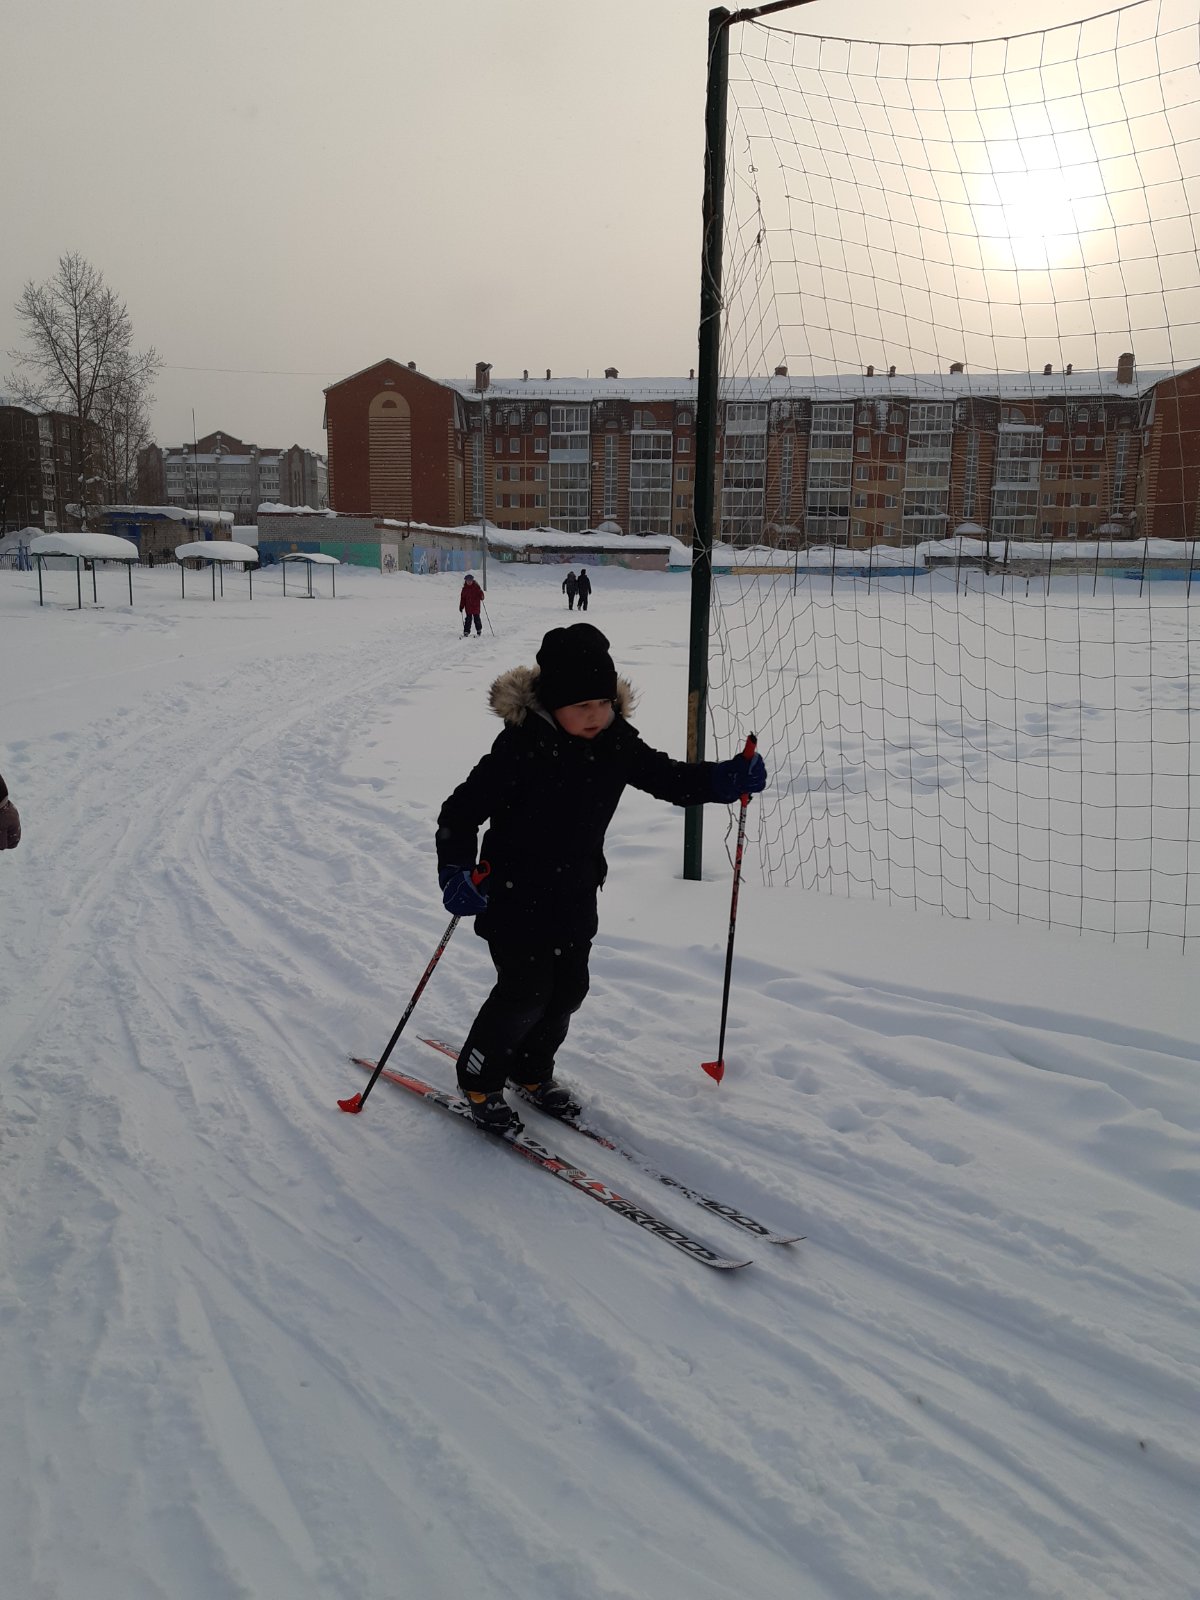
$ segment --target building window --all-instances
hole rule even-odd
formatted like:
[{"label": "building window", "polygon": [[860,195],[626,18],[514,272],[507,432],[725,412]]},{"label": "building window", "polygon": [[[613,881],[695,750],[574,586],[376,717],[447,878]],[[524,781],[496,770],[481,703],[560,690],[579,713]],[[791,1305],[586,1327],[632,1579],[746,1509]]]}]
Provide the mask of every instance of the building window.
[{"label": "building window", "polygon": [[867,494],[859,492],[854,494],[853,499],[853,504],[855,508],[866,508],[868,501]]},{"label": "building window", "polygon": [[1086,437],[1076,435],[1072,441],[1072,448],[1076,451],[1082,452],[1086,450],[1088,441]]},{"label": "building window", "polygon": [[685,410],[679,413],[677,419],[677,426],[682,427],[690,427],[693,421],[692,412]]},{"label": "building window", "polygon": [[543,454],[547,452],[547,441],[545,437],[535,437],[534,442],[534,450],[536,454]]},{"label": "building window", "polygon": [[870,475],[870,468],[866,465],[856,465],[854,473],[854,477],[856,481],[865,481],[869,479]]},{"label": "building window", "polygon": [[536,412],[533,418],[533,427],[547,427],[547,415],[544,411]]},{"label": "building window", "polygon": [[1104,440],[1102,436],[1096,436],[1092,442],[1092,447],[1094,452],[1101,452],[1104,448]]},{"label": "building window", "polygon": [[1055,436],[1047,436],[1045,440],[1045,446],[1048,453],[1060,452],[1062,447],[1062,441],[1061,437]]},{"label": "building window", "polygon": [[681,454],[690,452],[691,448],[691,437],[683,436],[677,439],[675,444],[676,452]]},{"label": "building window", "polygon": [[544,482],[546,477],[546,470],[544,466],[535,466],[533,470],[533,477],[535,482]]},{"label": "building window", "polygon": [[509,439],[509,451],[513,454],[519,453],[521,442],[520,437],[513,437]]},{"label": "building window", "polygon": [[1054,407],[1049,410],[1047,417],[1048,422],[1053,423],[1062,423],[1064,416],[1062,408]]},{"label": "building window", "polygon": [[495,474],[495,480],[498,482],[504,480],[506,469],[502,466],[496,466],[494,470]]},{"label": "building window", "polygon": [[888,440],[888,449],[889,453],[899,453],[902,447],[902,441],[900,437],[896,436],[891,436]]},{"label": "building window", "polygon": [[868,453],[870,449],[870,440],[868,436],[860,436],[855,442],[855,448],[858,453]]},{"label": "building window", "polygon": [[899,467],[894,465],[888,465],[885,469],[885,477],[886,481],[898,481],[899,477]]},{"label": "building window", "polygon": [[[672,466],[672,438],[669,431],[642,429],[631,433],[629,495],[629,533],[634,534],[667,533],[670,525]],[[610,443],[615,447],[615,440],[606,440],[606,448]],[[643,420],[653,414],[643,412]],[[613,454],[615,485],[615,448]]]},{"label": "building window", "polygon": [[675,474],[677,482],[686,482],[691,480],[691,468],[686,465],[677,465]]}]

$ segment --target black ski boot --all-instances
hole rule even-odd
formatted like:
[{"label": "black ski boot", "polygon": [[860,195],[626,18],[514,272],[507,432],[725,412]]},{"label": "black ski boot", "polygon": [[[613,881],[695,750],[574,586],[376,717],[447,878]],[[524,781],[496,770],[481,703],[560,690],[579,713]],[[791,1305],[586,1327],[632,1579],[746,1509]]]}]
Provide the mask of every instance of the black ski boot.
[{"label": "black ski boot", "polygon": [[569,1090],[551,1081],[540,1083],[516,1085],[523,1099],[535,1108],[552,1117],[561,1118],[576,1117],[580,1115],[582,1107]]},{"label": "black ski boot", "polygon": [[507,1135],[520,1133],[524,1125],[501,1091],[486,1093],[467,1091],[466,1097],[473,1119],[478,1126],[490,1132]]}]

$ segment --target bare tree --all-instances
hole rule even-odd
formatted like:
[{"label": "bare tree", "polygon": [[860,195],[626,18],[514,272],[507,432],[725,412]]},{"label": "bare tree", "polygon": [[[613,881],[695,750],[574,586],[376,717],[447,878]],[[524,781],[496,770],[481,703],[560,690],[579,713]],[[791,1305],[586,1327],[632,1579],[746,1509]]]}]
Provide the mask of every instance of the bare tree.
[{"label": "bare tree", "polygon": [[[11,381],[19,399],[75,416],[79,436],[80,472],[77,492],[81,524],[86,526],[88,510],[104,493],[104,479],[127,455],[122,433],[129,428],[144,442],[147,409],[161,361],[153,347],[139,354],[132,349],[132,324],[126,306],[106,284],[102,273],[75,251],[60,258],[56,275],[41,284],[28,281],[15,308],[26,336],[27,348],[9,352],[17,367]],[[106,419],[113,441],[111,449],[106,436]],[[120,478],[110,488],[119,489]]]},{"label": "bare tree", "polygon": [[149,387],[126,360],[114,374],[112,381],[100,392],[94,414],[99,431],[98,442],[101,459],[101,473],[109,500],[116,504],[128,504],[137,499],[138,455],[151,441],[148,405]]}]

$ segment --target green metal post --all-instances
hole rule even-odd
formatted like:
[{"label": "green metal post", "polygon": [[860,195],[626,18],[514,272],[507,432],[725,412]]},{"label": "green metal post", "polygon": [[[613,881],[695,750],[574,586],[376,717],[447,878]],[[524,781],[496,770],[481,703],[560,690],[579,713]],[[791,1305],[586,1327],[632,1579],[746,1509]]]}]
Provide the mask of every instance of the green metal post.
[{"label": "green metal post", "polygon": [[[719,372],[722,295],[723,222],[728,72],[728,10],[718,7],[709,13],[702,259],[697,396],[694,507],[687,724],[687,759],[692,762],[705,760],[712,561],[716,504],[716,448],[719,414]],[[702,877],[702,806],[685,811],[684,878],[698,880]]]}]

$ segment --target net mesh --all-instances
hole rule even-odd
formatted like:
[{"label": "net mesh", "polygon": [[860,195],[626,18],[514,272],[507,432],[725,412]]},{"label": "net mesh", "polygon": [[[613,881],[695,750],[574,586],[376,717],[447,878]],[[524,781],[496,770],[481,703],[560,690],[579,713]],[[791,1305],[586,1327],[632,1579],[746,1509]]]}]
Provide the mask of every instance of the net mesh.
[{"label": "net mesh", "polygon": [[1085,21],[1008,40],[900,46],[798,34],[774,22],[732,29],[723,276],[721,461],[708,716],[716,749],[736,749],[752,727],[772,767],[772,784],[752,820],[765,881],[885,898],[961,916],[1000,916],[1186,948],[1200,926],[1200,834],[1189,687],[1198,649],[1196,557],[1200,387],[1188,373],[1200,352],[1200,27],[1193,7],[1151,0]]}]

